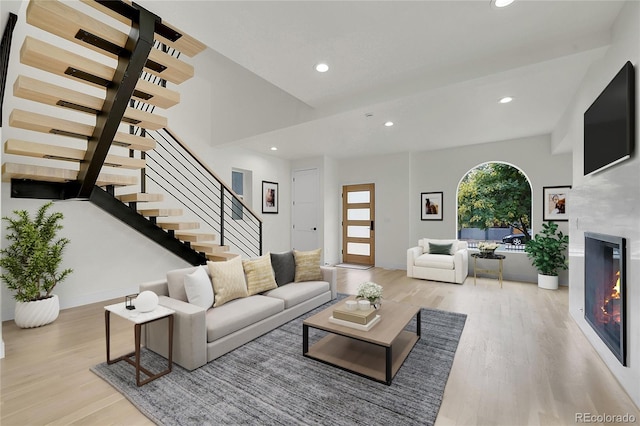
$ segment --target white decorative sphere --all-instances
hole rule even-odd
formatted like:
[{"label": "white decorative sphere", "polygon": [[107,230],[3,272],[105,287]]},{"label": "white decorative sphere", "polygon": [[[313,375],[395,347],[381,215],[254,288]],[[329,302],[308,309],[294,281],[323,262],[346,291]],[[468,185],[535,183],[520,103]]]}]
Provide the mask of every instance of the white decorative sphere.
[{"label": "white decorative sphere", "polygon": [[158,297],[154,292],[150,291],[142,291],[136,298],[134,302],[135,307],[137,311],[142,312],[149,312],[154,310],[158,305],[159,301]]}]

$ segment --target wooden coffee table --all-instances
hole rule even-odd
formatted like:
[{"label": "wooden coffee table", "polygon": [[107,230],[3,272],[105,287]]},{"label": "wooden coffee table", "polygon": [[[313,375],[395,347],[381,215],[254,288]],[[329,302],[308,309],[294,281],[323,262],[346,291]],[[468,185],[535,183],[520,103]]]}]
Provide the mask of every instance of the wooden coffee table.
[{"label": "wooden coffee table", "polygon": [[[303,321],[303,355],[371,379],[389,385],[421,335],[421,311],[419,307],[385,300],[378,312],[381,317],[379,322],[368,331],[362,331],[352,328],[335,324],[329,321],[335,307],[341,306],[348,300],[354,300],[355,296],[351,296]],[[309,327],[329,332],[328,334],[309,347]],[[416,317],[416,332],[410,332],[404,328]]]}]

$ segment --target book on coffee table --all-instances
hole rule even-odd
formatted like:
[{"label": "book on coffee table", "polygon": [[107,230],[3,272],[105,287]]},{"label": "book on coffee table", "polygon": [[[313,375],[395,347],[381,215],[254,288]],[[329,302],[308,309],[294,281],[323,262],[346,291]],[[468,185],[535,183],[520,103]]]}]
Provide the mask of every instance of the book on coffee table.
[{"label": "book on coffee table", "polygon": [[352,322],[359,324],[365,325],[367,324],[376,317],[376,310],[372,308],[365,310],[348,310],[344,307],[338,307],[333,309],[333,318]]},{"label": "book on coffee table", "polygon": [[347,321],[335,318],[334,316],[330,316],[327,320],[331,323],[344,326],[355,329],[363,331],[368,331],[375,325],[379,322],[381,318],[380,315],[375,315],[373,319],[366,324],[359,324],[351,321]]}]

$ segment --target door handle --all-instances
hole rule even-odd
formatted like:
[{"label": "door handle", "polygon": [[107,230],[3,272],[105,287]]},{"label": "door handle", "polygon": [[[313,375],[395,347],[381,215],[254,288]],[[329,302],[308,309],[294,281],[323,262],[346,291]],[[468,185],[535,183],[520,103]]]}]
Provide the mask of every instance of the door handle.
[{"label": "door handle", "polygon": [[374,221],[371,221],[370,228],[371,231],[374,231]]},{"label": "door handle", "polygon": [[311,229],[315,231],[318,229],[315,227],[314,227]]}]

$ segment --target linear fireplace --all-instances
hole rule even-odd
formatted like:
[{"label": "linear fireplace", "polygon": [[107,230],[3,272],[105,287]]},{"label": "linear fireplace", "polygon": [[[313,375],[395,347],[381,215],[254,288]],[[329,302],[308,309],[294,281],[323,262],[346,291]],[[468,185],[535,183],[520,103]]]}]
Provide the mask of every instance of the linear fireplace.
[{"label": "linear fireplace", "polygon": [[590,325],[622,364],[626,366],[625,304],[625,278],[626,240],[623,238],[593,233],[585,233],[585,318]]}]

